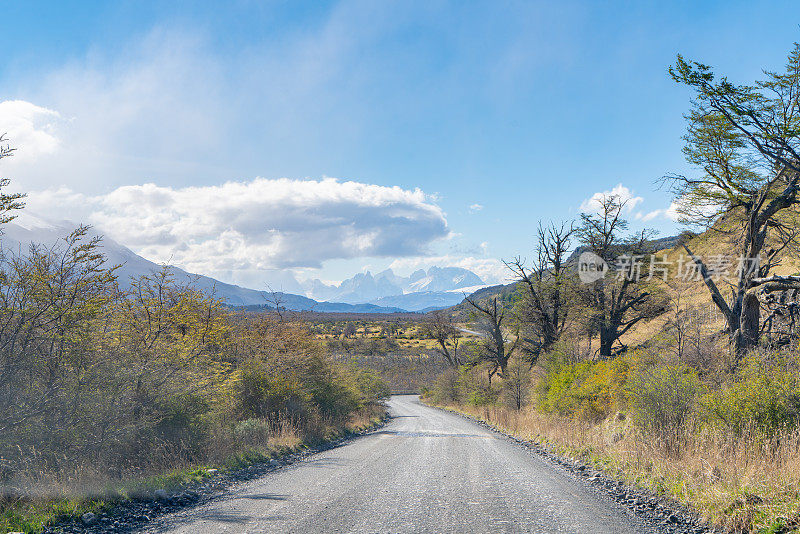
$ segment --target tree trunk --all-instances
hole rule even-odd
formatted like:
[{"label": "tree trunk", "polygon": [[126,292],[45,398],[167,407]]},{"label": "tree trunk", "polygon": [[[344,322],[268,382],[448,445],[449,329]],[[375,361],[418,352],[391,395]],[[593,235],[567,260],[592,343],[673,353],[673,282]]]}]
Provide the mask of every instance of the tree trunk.
[{"label": "tree trunk", "polygon": [[505,378],[507,375],[506,371],[507,371],[508,360],[507,356],[504,355],[499,358],[498,366],[499,364],[500,373],[499,373],[501,377]]},{"label": "tree trunk", "polygon": [[612,350],[613,344],[616,339],[615,332],[616,334],[616,328],[607,326],[600,326],[600,346],[599,353],[600,359],[605,360],[611,359],[612,355]]},{"label": "tree trunk", "polygon": [[756,346],[758,342],[760,322],[760,304],[754,293],[746,293],[743,299],[739,323],[739,327],[734,334],[734,344],[736,352],[737,360],[741,358],[748,349]]}]

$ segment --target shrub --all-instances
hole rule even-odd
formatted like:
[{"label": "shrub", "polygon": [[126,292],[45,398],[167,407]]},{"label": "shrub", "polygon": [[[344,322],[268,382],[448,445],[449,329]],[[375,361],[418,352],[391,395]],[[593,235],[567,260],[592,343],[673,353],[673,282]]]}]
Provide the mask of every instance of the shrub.
[{"label": "shrub", "polygon": [[310,384],[311,397],[315,407],[328,422],[339,423],[346,421],[350,415],[361,407],[359,391],[353,381],[345,379],[332,372],[328,377],[314,377]]},{"label": "shrub", "polygon": [[576,383],[581,383],[585,377],[591,365],[587,361],[573,365],[564,365],[551,368],[538,384],[539,408],[546,413],[557,413],[561,415],[568,415],[573,413],[576,406],[571,392]]},{"label": "shrub", "polygon": [[530,374],[530,363],[516,356],[510,360],[503,382],[502,389],[502,396],[506,404],[517,410],[521,409],[527,403],[529,395],[531,379]]},{"label": "shrub", "polygon": [[538,384],[538,406],[541,411],[568,416],[574,416],[590,420],[602,419],[627,402],[627,394],[625,386],[629,371],[635,360],[635,356],[624,356],[611,361],[567,363],[557,353],[554,358],[548,359],[545,365],[547,371]]},{"label": "shrub", "polygon": [[460,402],[459,379],[459,373],[456,369],[448,368],[439,375],[434,384],[431,391],[431,397],[434,403],[439,404],[448,404]]},{"label": "shrub", "polygon": [[634,420],[639,428],[652,432],[663,439],[668,452],[677,452],[681,437],[692,417],[704,388],[697,375],[696,371],[683,364],[660,367],[639,369],[632,377],[629,385],[634,413]]},{"label": "shrub", "polygon": [[299,422],[309,411],[311,396],[298,378],[287,373],[283,373],[260,362],[252,361],[243,366],[236,392],[239,406],[238,411],[243,418],[264,418],[275,424],[282,415],[295,422]]},{"label": "shrub", "polygon": [[465,367],[461,369],[457,383],[459,393],[459,397],[469,404],[476,406],[485,406],[493,404],[497,401],[498,395],[497,388],[493,385],[489,379],[485,368],[481,366],[474,367]]},{"label": "shrub", "polygon": [[161,419],[155,428],[157,437],[166,442],[187,447],[196,452],[200,449],[207,434],[207,426],[202,417],[212,409],[207,399],[195,394],[184,393],[168,397],[165,401],[158,403],[156,409],[163,414]]},{"label": "shrub", "polygon": [[796,428],[800,422],[800,381],[797,356],[761,354],[757,353],[747,357],[734,383],[706,396],[706,403],[713,421],[721,424],[739,436],[749,427],[770,437],[781,430],[790,430]]},{"label": "shrub", "polygon": [[238,422],[234,427],[234,435],[238,442],[246,446],[266,445],[270,434],[270,428],[268,420],[257,418],[251,418]]},{"label": "shrub", "polygon": [[365,369],[355,369],[350,371],[355,375],[356,388],[357,387],[362,405],[375,404],[388,398],[391,393],[389,386],[373,371]]}]

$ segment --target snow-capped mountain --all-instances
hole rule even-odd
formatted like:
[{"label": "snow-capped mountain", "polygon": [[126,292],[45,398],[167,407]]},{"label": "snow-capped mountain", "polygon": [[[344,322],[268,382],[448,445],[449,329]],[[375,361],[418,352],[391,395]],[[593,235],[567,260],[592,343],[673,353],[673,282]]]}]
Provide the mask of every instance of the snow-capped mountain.
[{"label": "snow-capped mountain", "polygon": [[421,292],[450,291],[478,285],[484,285],[484,282],[474,273],[466,269],[454,267],[438,267],[434,266],[429,268],[427,272],[419,270],[412,274],[410,278],[412,280],[404,289],[403,293]]},{"label": "snow-capped mountain", "polygon": [[[282,304],[292,310],[368,312],[417,311],[451,306],[460,303],[464,296],[486,285],[477,275],[467,269],[452,267],[430,267],[427,271],[419,270],[406,277],[400,276],[388,269],[374,275],[369,272],[359,273],[337,285],[326,284],[317,279],[303,282],[302,289],[290,271],[279,273],[285,280],[278,289],[297,288],[297,292],[305,292],[305,296],[280,291]],[[4,226],[0,241],[3,250],[12,254],[24,254],[32,242],[50,247],[60,242],[78,225],[68,221],[52,222],[24,211],[12,222]],[[208,276],[193,274],[172,266],[171,271],[178,283],[192,283],[196,288],[215,295],[234,306],[263,305],[272,299],[272,291],[256,290],[220,281]],[[121,285],[126,286],[131,279],[160,270],[162,266],[138,255],[123,245],[104,235],[101,247],[109,265],[118,265],[117,275]],[[93,229],[89,231],[92,236],[102,235],[102,231]]]},{"label": "snow-capped mountain", "polygon": [[[54,222],[44,220],[24,211],[14,221],[3,226],[3,232],[0,236],[0,249],[9,254],[24,255],[32,243],[49,247],[56,246],[76,228],[76,224],[68,221]],[[211,277],[189,273],[177,267],[170,267],[171,272],[178,283],[190,283],[196,288],[222,299],[229,305],[236,306],[268,305],[274,300],[272,292],[259,291],[221,282]],[[101,251],[106,257],[108,266],[119,265],[116,273],[120,284],[125,288],[133,278],[159,271],[163,267],[138,255],[131,250],[110,238],[104,236],[101,243]],[[277,292],[277,296],[284,308],[297,311],[310,310],[323,312],[376,313],[389,313],[403,310],[398,308],[384,307],[372,304],[353,304],[330,302],[317,302],[307,297],[290,293]],[[95,230],[90,230],[90,236],[103,235]]]},{"label": "snow-capped mountain", "polygon": [[369,272],[360,273],[338,285],[327,285],[316,279],[305,282],[306,295],[313,299],[352,303],[368,303],[393,306],[413,311],[417,311],[433,307],[445,307],[461,302],[464,293],[468,294],[476,289],[486,285],[476,274],[466,269],[454,267],[439,267],[433,266],[426,271],[419,269],[407,277],[398,276],[390,268],[375,275]]}]

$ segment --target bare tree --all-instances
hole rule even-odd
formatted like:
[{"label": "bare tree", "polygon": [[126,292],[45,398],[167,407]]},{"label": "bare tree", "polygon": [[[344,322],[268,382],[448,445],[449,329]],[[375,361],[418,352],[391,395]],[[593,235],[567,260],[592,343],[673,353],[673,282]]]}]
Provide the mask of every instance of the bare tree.
[{"label": "bare tree", "polygon": [[784,346],[789,345],[798,338],[798,320],[800,320],[800,289],[795,288],[786,290],[764,293],[762,307],[767,313],[760,330],[760,335],[766,339],[770,346]]},{"label": "bare tree", "polygon": [[675,279],[667,282],[670,291],[668,307],[670,315],[665,326],[667,331],[671,332],[674,336],[674,349],[676,357],[683,361],[689,339],[689,332],[692,320],[689,304],[690,304],[689,294],[690,286],[686,280],[679,279]]},{"label": "bare tree", "polygon": [[530,375],[531,370],[529,363],[524,359],[517,357],[510,359],[503,385],[504,392],[513,406],[519,411],[529,399],[531,380]]},{"label": "bare tree", "polygon": [[697,176],[670,175],[666,177],[673,187],[679,212],[684,222],[703,225],[730,234],[739,248],[741,265],[730,285],[731,295],[727,300],[714,278],[712,269],[684,245],[699,267],[714,303],[725,317],[732,347],[738,361],[747,349],[757,344],[762,330],[759,296],[800,287],[800,277],[769,275],[788,247],[794,247],[798,231],[794,212],[790,208],[799,203],[800,177],[800,130],[796,127],[800,116],[800,45],[796,44],[789,54],[785,72],[765,72],[766,79],[751,85],[735,85],[724,77],[717,81],[709,66],[679,58],[669,72],[675,81],[693,88],[696,96],[692,109],[687,116],[688,126],[684,150],[688,162],[700,170]]},{"label": "bare tree", "polygon": [[665,310],[665,300],[655,284],[647,280],[648,276],[642,276],[643,270],[647,270],[651,248],[648,231],[643,231],[627,239],[622,239],[621,234],[628,226],[622,215],[625,204],[617,195],[606,195],[601,199],[599,213],[585,213],[581,215],[582,223],[577,232],[583,244],[592,252],[612,267],[613,278],[609,280],[602,278],[590,284],[586,284],[581,291],[588,306],[588,324],[599,332],[600,339],[599,356],[604,359],[610,358],[628,349],[619,339],[639,322],[656,316]]},{"label": "bare tree", "polygon": [[563,222],[558,226],[552,224],[546,227],[539,225],[537,234],[538,242],[535,260],[531,269],[526,269],[524,260],[519,257],[505,263],[523,289],[522,297],[515,307],[515,314],[520,326],[520,347],[530,365],[534,364],[541,354],[551,349],[561,336],[568,324],[570,300],[573,284],[565,263],[575,229],[572,224]]},{"label": "bare tree", "polygon": [[284,305],[284,293],[274,291],[269,285],[267,286],[268,292],[264,294],[264,298],[270,309],[270,313],[274,315],[275,319],[280,322],[283,322],[284,316],[286,309]]},{"label": "bare tree", "polygon": [[483,303],[473,298],[465,297],[466,301],[472,306],[478,317],[478,327],[482,330],[483,344],[483,359],[491,363],[491,368],[489,372],[489,378],[498,373],[501,377],[505,376],[509,358],[516,348],[519,338],[515,336],[514,341],[510,343],[506,340],[503,330],[503,324],[506,318],[506,311],[502,305],[498,305],[498,298],[492,298]]},{"label": "bare tree", "polygon": [[423,331],[436,341],[435,351],[452,367],[458,367],[461,363],[459,358],[458,347],[460,340],[460,334],[453,321],[452,316],[442,310],[436,310],[429,313],[427,319],[423,325]]}]

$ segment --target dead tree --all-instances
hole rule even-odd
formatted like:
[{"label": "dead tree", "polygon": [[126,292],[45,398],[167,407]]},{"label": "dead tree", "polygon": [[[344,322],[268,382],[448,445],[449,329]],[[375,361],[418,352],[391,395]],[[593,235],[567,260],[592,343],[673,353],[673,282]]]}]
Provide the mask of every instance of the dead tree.
[{"label": "dead tree", "polygon": [[561,223],[559,227],[553,224],[547,227],[539,226],[537,235],[538,241],[535,260],[531,269],[525,268],[525,262],[519,257],[504,264],[511,270],[522,289],[522,295],[515,308],[515,315],[520,328],[520,349],[531,366],[537,361],[540,355],[550,350],[559,339],[567,326],[574,292],[574,278],[565,265],[567,253],[571,246],[571,238],[576,230],[572,224]]},{"label": "dead tree", "polygon": [[492,298],[483,303],[473,298],[467,297],[465,299],[475,311],[478,318],[478,326],[482,331],[483,354],[482,359],[490,363],[489,378],[499,373],[501,377],[505,376],[509,359],[516,347],[519,339],[517,336],[510,344],[504,336],[503,325],[506,318],[506,311],[502,305],[498,305],[497,297]]},{"label": "dead tree", "polygon": [[460,340],[460,335],[458,329],[455,325],[451,316],[442,310],[436,310],[429,313],[423,327],[424,332],[436,341],[437,345],[434,350],[452,367],[458,367],[461,363],[459,357],[458,348]]}]

